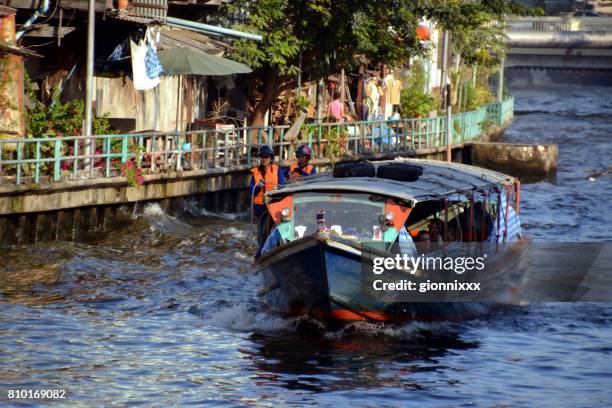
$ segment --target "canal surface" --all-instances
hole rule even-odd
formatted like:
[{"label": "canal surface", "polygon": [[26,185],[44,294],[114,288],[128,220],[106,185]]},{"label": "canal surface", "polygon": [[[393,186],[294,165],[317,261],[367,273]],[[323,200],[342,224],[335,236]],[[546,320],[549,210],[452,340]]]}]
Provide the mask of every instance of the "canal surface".
[{"label": "canal surface", "polygon": [[[612,305],[604,303],[545,304],[507,311],[484,320],[461,323],[412,323],[397,328],[362,324],[323,334],[296,333],[293,322],[263,314],[256,298],[259,280],[250,267],[248,225],[229,214],[226,218],[210,217],[193,206],[176,220],[162,213],[158,207],[149,207],[142,216],[107,235],[93,237],[87,242],[58,242],[0,248],[0,401],[5,401],[6,389],[66,389],[66,406],[153,406],[223,404],[227,406],[317,404],[329,406],[399,406],[410,405],[441,406],[610,406],[612,402]],[[523,186],[523,227],[538,241],[612,241],[610,214],[612,198],[612,100],[609,88],[547,89],[515,90],[517,118],[506,134],[507,141],[559,143],[560,152],[557,184],[541,183]]]}]

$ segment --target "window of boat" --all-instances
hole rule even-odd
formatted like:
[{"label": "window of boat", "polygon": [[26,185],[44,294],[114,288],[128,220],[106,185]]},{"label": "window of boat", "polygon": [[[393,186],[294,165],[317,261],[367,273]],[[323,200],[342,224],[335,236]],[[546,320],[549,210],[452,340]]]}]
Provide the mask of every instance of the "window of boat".
[{"label": "window of boat", "polygon": [[475,242],[484,241],[488,238],[494,225],[494,215],[497,210],[497,205],[492,203],[457,201],[450,200],[446,203],[442,200],[431,200],[418,203],[411,213],[406,223],[406,228],[417,242],[429,239],[438,242],[469,241]]},{"label": "window of boat", "polygon": [[332,230],[347,239],[366,240],[381,240],[380,216],[384,215],[385,205],[385,198],[379,195],[355,193],[347,193],[307,192],[305,193],[294,194],[294,218],[293,223],[295,239],[315,233],[318,229],[317,217],[322,218],[326,229]]}]

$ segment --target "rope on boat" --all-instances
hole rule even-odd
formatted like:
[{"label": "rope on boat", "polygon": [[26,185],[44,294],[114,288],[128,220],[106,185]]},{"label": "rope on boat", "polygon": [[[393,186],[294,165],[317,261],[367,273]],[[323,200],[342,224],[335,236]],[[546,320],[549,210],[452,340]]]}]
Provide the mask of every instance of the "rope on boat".
[{"label": "rope on boat", "polygon": [[252,232],[254,213],[254,205],[253,201],[255,193],[255,187],[251,193],[251,208],[250,221],[249,232],[248,232],[246,240],[249,241]]}]

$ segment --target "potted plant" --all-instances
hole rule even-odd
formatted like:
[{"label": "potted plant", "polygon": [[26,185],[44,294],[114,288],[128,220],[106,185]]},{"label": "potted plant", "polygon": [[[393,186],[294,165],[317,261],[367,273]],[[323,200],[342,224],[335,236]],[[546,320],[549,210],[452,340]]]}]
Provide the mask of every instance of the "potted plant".
[{"label": "potted plant", "polygon": [[129,0],[117,0],[117,9],[120,11],[126,10],[127,9],[129,4]]}]

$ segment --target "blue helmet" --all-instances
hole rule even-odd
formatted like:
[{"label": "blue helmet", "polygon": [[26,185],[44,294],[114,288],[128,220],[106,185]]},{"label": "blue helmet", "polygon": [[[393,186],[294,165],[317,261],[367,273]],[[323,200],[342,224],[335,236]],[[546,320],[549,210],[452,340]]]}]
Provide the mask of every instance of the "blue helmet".
[{"label": "blue helmet", "polygon": [[258,157],[260,157],[264,155],[268,155],[269,156],[274,157],[274,153],[272,148],[268,145],[261,145],[258,150]]}]

